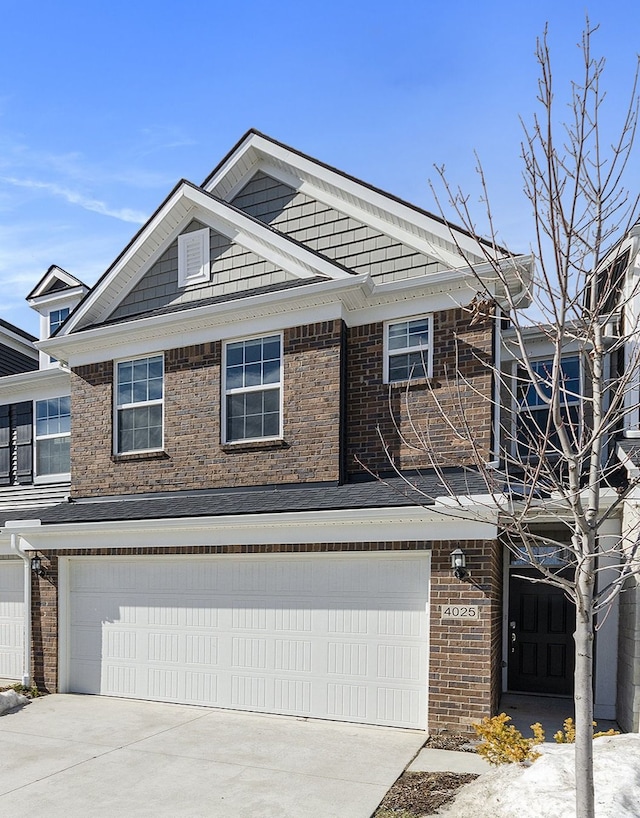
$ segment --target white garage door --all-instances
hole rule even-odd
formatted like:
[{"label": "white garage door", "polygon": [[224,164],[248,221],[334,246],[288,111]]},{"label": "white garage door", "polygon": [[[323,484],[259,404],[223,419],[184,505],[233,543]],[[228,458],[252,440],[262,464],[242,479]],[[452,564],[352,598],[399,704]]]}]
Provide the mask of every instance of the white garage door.
[{"label": "white garage door", "polygon": [[75,691],[425,729],[426,721],[429,563],[427,554],[408,554],[356,555],[234,556],[163,558],[86,558],[69,560],[69,645],[67,689]]},{"label": "white garage door", "polygon": [[0,677],[8,679],[20,679],[22,675],[24,634],[24,564],[21,559],[0,560]]}]

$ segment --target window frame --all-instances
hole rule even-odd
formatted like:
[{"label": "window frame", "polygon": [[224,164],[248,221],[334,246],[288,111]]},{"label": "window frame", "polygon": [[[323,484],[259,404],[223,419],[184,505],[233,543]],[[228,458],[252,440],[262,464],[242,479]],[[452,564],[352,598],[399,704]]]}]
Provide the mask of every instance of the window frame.
[{"label": "window frame", "polygon": [[[434,340],[433,335],[433,313],[415,315],[400,319],[385,321],[383,327],[383,382],[387,384],[401,384],[427,380],[433,377]],[[427,321],[429,345],[410,345],[400,348],[390,349],[389,336],[392,327],[403,324],[408,324],[414,321],[423,321]],[[390,380],[390,361],[392,357],[412,352],[422,352],[426,371],[418,376]]]},{"label": "window frame", "polygon": [[[164,352],[160,352],[114,360],[113,385],[113,441],[112,445],[113,453],[118,456],[134,455],[164,451],[165,409],[165,383],[166,377]],[[162,363],[162,398],[121,404],[118,399],[120,382],[119,369],[121,365],[143,361],[149,361],[158,357]],[[159,446],[142,449],[119,449],[120,412],[151,405],[161,405],[161,441]]]},{"label": "window frame", "polygon": [[[274,442],[283,440],[284,404],[284,332],[276,331],[224,340],[222,345],[221,368],[222,375],[221,426],[221,444],[231,446],[267,442]],[[227,350],[233,344],[271,338],[279,338],[280,348],[280,375],[278,383],[245,387],[237,387],[229,389],[227,385]],[[236,394],[243,394],[270,391],[279,390],[278,410],[279,416],[279,423],[278,434],[260,437],[229,438],[227,429],[228,415],[227,405],[229,396]]]},{"label": "window frame", "polygon": [[[182,288],[190,286],[209,282],[211,277],[210,260],[210,230],[208,226],[200,229],[184,232],[178,236],[178,287]],[[201,262],[199,273],[188,276],[188,262],[187,258],[189,245],[194,242],[198,242]]]},{"label": "window frame", "polygon": [[[39,441],[66,438],[71,439],[71,431],[70,426],[71,418],[70,395],[66,394],[64,395],[56,395],[48,398],[36,399],[33,402],[33,419],[32,424],[33,430],[32,434],[33,438],[33,480],[34,484],[38,484],[54,482],[65,482],[70,480],[70,468],[65,472],[40,473],[39,469],[38,446]],[[69,430],[66,432],[60,432],[53,434],[46,434],[42,435],[38,433],[38,404],[48,403],[50,401],[55,400],[59,401],[65,398],[69,399]]]}]

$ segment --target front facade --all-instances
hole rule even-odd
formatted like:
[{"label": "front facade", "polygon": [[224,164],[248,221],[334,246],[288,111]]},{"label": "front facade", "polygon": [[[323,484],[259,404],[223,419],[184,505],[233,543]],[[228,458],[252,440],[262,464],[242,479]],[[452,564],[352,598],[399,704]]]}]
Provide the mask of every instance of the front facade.
[{"label": "front facade", "polygon": [[[52,452],[41,468],[61,469],[67,442],[69,474],[31,472],[35,486],[65,486],[65,502],[14,505],[5,510],[2,537],[6,555],[30,577],[30,655],[23,672],[45,689],[152,699],[430,730],[461,729],[496,711],[503,686],[509,576],[496,517],[471,499],[484,491],[473,468],[478,450],[490,462],[495,456],[495,385],[486,364],[494,362],[499,319],[470,320],[486,248],[439,220],[266,137],[249,131],[200,187],[181,181],[92,290],[53,267],[29,297],[45,322],[30,399],[40,423],[30,450]],[[452,573],[451,552],[463,549],[474,583],[459,581]],[[470,451],[453,431],[464,410],[477,450]],[[460,514],[448,502],[451,487],[473,505],[474,514]],[[41,574],[28,570],[33,554],[41,558]],[[530,259],[509,256],[510,262],[528,270]],[[448,486],[441,485],[435,465],[445,469]],[[62,418],[69,405],[70,432]],[[462,255],[477,265],[473,275]]]}]

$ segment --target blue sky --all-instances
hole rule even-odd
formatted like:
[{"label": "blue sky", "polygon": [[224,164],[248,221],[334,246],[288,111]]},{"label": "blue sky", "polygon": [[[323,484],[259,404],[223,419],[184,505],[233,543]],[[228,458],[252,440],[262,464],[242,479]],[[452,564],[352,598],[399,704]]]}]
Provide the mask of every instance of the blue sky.
[{"label": "blue sky", "polygon": [[[109,4],[34,0],[30,5],[0,0],[2,39],[0,57],[0,317],[37,333],[37,317],[23,299],[52,262],[92,285],[181,177],[199,183],[250,126],[431,211],[436,209],[427,180],[435,178],[433,164],[445,164],[449,177],[478,197],[473,151],[479,154],[488,177],[502,241],[516,250],[527,250],[531,229],[529,208],[522,198],[519,115],[528,120],[535,107],[537,69],[534,56],[536,39],[548,21],[559,95],[580,72],[578,43],[587,13],[602,26],[594,41],[596,52],[608,58],[604,83],[612,122],[626,101],[638,46],[640,2],[582,1],[456,0],[443,4],[431,0],[290,2],[180,3],[112,0]],[[634,168],[628,183],[637,185]]]}]

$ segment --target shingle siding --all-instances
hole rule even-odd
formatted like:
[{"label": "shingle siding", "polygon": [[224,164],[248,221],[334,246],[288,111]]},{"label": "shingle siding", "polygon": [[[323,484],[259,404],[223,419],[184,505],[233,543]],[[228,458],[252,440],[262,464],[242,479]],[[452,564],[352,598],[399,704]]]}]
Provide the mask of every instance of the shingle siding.
[{"label": "shingle siding", "polygon": [[[295,280],[295,277],[210,229],[210,245],[211,277],[208,283],[178,287],[178,245],[177,238],[144,275],[140,281],[125,297],[111,314],[108,320],[113,320],[157,310],[168,306],[191,305],[197,302],[216,297]],[[194,219],[183,232],[201,229],[204,225]]]},{"label": "shingle siding", "polygon": [[445,265],[428,257],[374,229],[270,177],[259,171],[233,200],[235,206],[330,259],[339,263],[356,273],[369,273],[379,282],[398,280],[444,269]]}]

